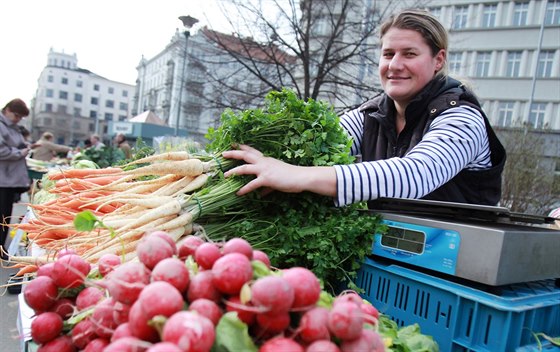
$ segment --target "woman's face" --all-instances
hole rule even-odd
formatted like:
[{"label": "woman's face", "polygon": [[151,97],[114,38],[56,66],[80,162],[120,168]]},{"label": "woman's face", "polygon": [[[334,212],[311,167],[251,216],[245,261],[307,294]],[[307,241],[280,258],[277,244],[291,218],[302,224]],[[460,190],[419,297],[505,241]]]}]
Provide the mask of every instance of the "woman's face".
[{"label": "woman's face", "polygon": [[13,112],[8,108],[7,108],[4,113],[7,118],[15,124],[17,124],[21,121],[23,117],[21,114]]},{"label": "woman's face", "polygon": [[445,61],[445,50],[441,50],[434,56],[421,34],[413,30],[394,28],[390,28],[382,38],[381,56],[379,66],[379,73],[382,85],[386,94],[390,97],[398,104],[405,107],[411,99],[418,94],[421,90],[435,75],[442,68]]}]

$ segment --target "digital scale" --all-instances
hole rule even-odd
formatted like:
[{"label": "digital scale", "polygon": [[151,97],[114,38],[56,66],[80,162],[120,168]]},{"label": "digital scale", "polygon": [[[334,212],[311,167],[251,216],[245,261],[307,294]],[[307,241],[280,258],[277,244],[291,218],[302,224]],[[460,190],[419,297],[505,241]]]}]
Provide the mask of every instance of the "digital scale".
[{"label": "digital scale", "polygon": [[560,278],[560,230],[551,228],[548,224],[554,223],[555,218],[510,212],[508,208],[426,200],[382,199],[370,204],[369,212],[381,215],[387,231],[375,234],[372,249],[372,255],[413,266],[492,286]]}]

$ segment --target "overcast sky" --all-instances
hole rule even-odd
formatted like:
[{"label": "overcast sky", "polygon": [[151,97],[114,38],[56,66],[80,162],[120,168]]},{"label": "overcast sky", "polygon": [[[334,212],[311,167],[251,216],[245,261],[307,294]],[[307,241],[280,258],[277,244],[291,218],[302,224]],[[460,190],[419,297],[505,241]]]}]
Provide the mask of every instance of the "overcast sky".
[{"label": "overcast sky", "polygon": [[39,74],[46,65],[49,49],[77,55],[78,66],[91,71],[108,79],[129,84],[135,83],[137,73],[136,68],[143,54],[148,60],[164,49],[178,28],[183,29],[182,22],[177,18],[182,15],[189,15],[199,19],[198,26],[208,25],[213,28],[219,29],[221,13],[216,4],[216,0],[18,0],[1,0],[0,5],[0,44],[0,109],[11,99],[18,97],[23,99],[30,105],[36,90]]}]

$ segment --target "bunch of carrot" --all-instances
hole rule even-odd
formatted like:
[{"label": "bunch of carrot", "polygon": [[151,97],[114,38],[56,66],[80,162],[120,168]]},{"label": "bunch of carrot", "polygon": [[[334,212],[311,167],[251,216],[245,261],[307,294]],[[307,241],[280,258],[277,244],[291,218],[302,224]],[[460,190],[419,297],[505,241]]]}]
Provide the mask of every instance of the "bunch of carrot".
[{"label": "bunch of carrot", "polygon": [[[36,216],[26,223],[12,225],[26,232],[29,240],[45,250],[46,255],[39,257],[10,257],[15,266],[21,268],[19,274],[34,272],[40,264],[52,261],[60,250],[71,249],[88,261],[93,264],[105,253],[119,254],[126,261],[134,257],[137,243],[146,232],[153,230],[167,231],[177,241],[183,236],[192,232],[194,221],[204,214],[219,213],[244,200],[234,194],[242,185],[241,180],[221,178],[220,168],[228,163],[226,159],[207,156],[194,156],[184,152],[171,152],[149,156],[120,167],[112,167],[101,169],[62,169],[49,172],[46,176],[55,183],[49,192],[58,196],[54,199],[42,204],[29,204]],[[87,209],[103,224],[92,231],[77,231],[74,224],[76,216]]]}]

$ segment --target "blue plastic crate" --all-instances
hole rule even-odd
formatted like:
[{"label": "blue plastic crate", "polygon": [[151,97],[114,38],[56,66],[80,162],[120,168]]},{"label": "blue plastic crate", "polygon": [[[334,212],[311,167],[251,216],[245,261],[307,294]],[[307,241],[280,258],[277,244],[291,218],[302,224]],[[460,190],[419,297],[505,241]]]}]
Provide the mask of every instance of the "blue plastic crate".
[{"label": "blue plastic crate", "polygon": [[[560,289],[554,285],[554,280],[548,280],[505,286],[500,295],[496,295],[397,265],[385,264],[367,258],[358,272],[356,284],[365,291],[362,296],[369,301],[381,312],[391,317],[398,325],[403,326],[418,323],[423,334],[430,335],[438,342],[441,351],[510,352],[527,345],[534,345],[536,341],[532,333],[544,333],[550,336],[560,336]],[[560,351],[560,349],[553,347],[543,351]],[[528,346],[524,351],[538,351]]]}]

